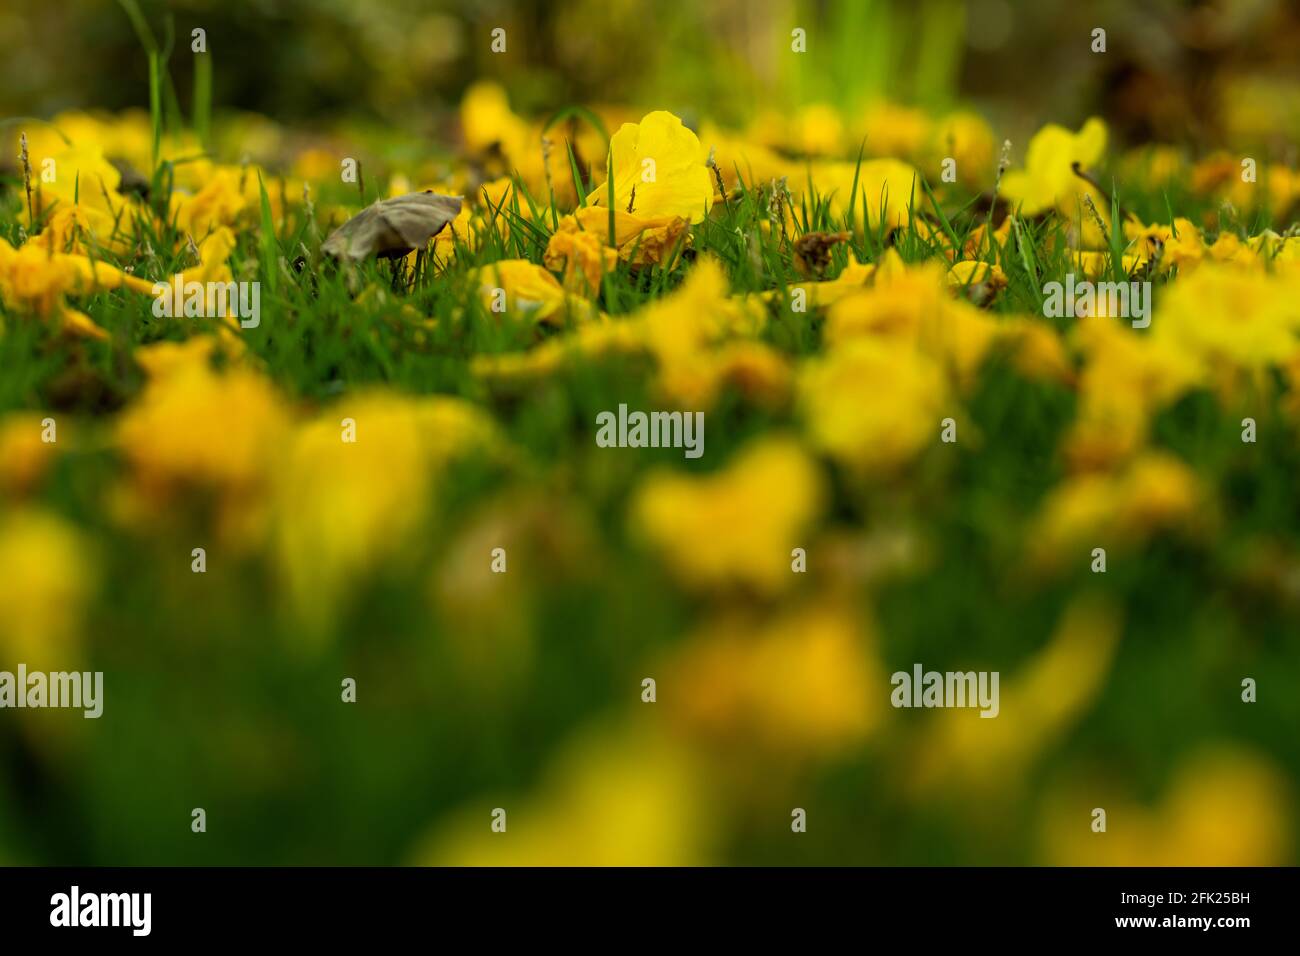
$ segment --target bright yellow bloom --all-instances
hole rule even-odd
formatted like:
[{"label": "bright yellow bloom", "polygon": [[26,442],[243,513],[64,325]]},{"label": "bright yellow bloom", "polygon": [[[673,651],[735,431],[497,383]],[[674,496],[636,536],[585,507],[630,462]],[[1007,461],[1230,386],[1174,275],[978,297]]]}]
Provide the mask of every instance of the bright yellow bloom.
[{"label": "bright yellow bloom", "polygon": [[865,137],[865,148],[869,156],[891,157],[913,161],[919,159],[925,145],[932,135],[932,119],[922,110],[879,100],[867,110],[863,121],[862,132]]},{"label": "bright yellow bloom", "polygon": [[544,257],[547,268],[564,273],[563,288],[573,294],[592,297],[600,293],[602,276],[614,268],[619,258],[618,252],[606,244],[608,237],[581,227],[575,216],[566,216],[560,220],[559,227],[549,241]]},{"label": "bright yellow bloom", "polygon": [[124,413],[117,426],[117,440],[143,498],[156,502],[187,486],[218,489],[232,505],[240,498],[253,498],[263,492],[273,461],[287,437],[288,418],[279,395],[265,377],[246,368],[232,368],[220,375],[208,365],[204,351],[211,339],[185,353],[185,360],[151,363],[155,373],[136,402]]},{"label": "bright yellow bloom", "polygon": [[496,261],[478,268],[472,275],[471,281],[478,290],[485,309],[494,314],[504,311],[514,315],[530,317],[540,323],[558,324],[566,302],[565,290],[552,274],[542,267],[522,258]]},{"label": "bright yellow bloom", "polygon": [[951,280],[935,262],[907,268],[892,249],[881,261],[872,285],[837,301],[829,310],[823,335],[828,348],[866,335],[913,345],[951,370],[955,383],[969,384],[997,333],[997,323],[964,300],[955,300],[950,293]]},{"label": "bright yellow bloom", "polygon": [[[689,221],[686,217],[670,216],[648,217],[615,209],[614,220],[614,244],[617,248],[619,258],[634,265],[658,264],[671,269],[677,260],[677,256],[689,241]],[[606,244],[609,240],[609,212],[604,208],[589,206],[577,210],[572,217],[583,230]],[[561,220],[561,229],[565,228],[565,220]]]},{"label": "bright yellow bloom", "polygon": [[[644,218],[680,217],[699,223],[711,208],[715,188],[711,173],[705,164],[706,156],[695,133],[683,125],[679,118],[665,111],[655,111],[645,116],[639,124],[626,123],[612,136],[606,174],[614,183],[614,209],[631,212]],[[600,184],[593,188],[591,198],[598,206],[608,203],[608,185]]]}]

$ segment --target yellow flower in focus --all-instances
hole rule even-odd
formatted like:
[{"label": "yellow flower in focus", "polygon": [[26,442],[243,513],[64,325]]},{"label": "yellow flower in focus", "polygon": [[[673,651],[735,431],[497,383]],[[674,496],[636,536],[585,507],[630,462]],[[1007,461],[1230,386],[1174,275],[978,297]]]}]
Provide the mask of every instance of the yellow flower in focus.
[{"label": "yellow flower in focus", "polygon": [[600,293],[602,276],[614,268],[618,260],[618,253],[605,244],[606,240],[598,234],[582,228],[575,216],[565,216],[560,221],[559,227],[549,241],[544,257],[546,268],[564,273],[563,287],[568,293],[592,297]]},{"label": "yellow flower in focus", "polygon": [[950,288],[961,291],[978,305],[986,305],[992,302],[1001,291],[1008,286],[1008,277],[998,265],[975,260],[964,260],[954,263],[948,272],[947,279]]},{"label": "yellow flower in focus", "polygon": [[485,309],[494,315],[503,311],[517,315],[530,317],[538,322],[559,323],[559,315],[566,303],[565,290],[551,273],[542,267],[523,259],[501,260],[479,267],[471,276],[472,283],[477,287]]},{"label": "yellow flower in focus", "polygon": [[10,512],[0,519],[0,654],[6,662],[5,669],[13,670],[16,664],[25,663],[31,670],[59,670],[78,667],[85,607],[97,587],[98,574],[89,542],[67,521],[46,511],[25,509]]},{"label": "yellow flower in focus", "polygon": [[[707,813],[703,771],[682,747],[652,729],[631,724],[597,735],[589,734],[569,743],[554,761],[537,793],[527,800],[483,799],[443,823],[415,850],[418,865],[481,866],[687,866],[708,863],[711,845],[722,840],[719,834],[710,832],[718,816]],[[505,834],[492,832],[489,809],[497,802],[505,812]]]},{"label": "yellow flower in focus", "polygon": [[825,356],[806,362],[799,379],[798,393],[805,426],[813,445],[856,471],[872,474],[890,473],[910,460],[938,438],[941,419],[947,416],[949,396],[939,364],[908,347],[869,338],[857,338],[839,345]]},{"label": "yellow flower in focus", "polygon": [[[614,244],[617,248],[619,258],[634,265],[657,264],[671,269],[677,260],[677,255],[689,240],[689,218],[674,216],[648,217],[616,210],[614,216]],[[583,230],[606,244],[609,240],[609,214],[607,209],[589,206],[576,211],[573,217]]]},{"label": "yellow flower in focus", "polygon": [[795,581],[790,566],[792,549],[800,544],[804,532],[820,512],[823,496],[822,480],[815,464],[794,441],[782,438],[767,438],[747,448],[721,472],[699,477],[671,472],[652,473],[641,485],[630,506],[630,523],[635,533],[651,544],[686,587],[703,589],[740,585],[766,593],[782,591]]},{"label": "yellow flower in focus", "polygon": [[[612,179],[614,186],[614,209],[631,212],[643,218],[678,217],[699,223],[710,210],[714,194],[714,182],[705,162],[706,156],[695,133],[683,125],[679,118],[665,111],[655,111],[645,116],[639,124],[626,123],[610,138],[611,155],[607,164],[607,180]],[[591,199],[597,205],[608,204],[608,185],[600,184],[593,188]]]}]

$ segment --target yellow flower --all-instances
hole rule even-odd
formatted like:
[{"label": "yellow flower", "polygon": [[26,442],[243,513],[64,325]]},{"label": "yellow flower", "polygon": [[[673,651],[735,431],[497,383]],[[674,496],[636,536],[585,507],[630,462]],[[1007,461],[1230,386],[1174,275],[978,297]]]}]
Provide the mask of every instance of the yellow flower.
[{"label": "yellow flower", "polygon": [[465,145],[472,151],[483,151],[493,147],[499,148],[508,155],[528,137],[528,124],[511,110],[505,90],[496,83],[479,81],[471,85],[464,93],[460,108],[460,120]]},{"label": "yellow flower", "polygon": [[595,296],[600,292],[602,276],[613,269],[619,257],[617,252],[605,244],[607,238],[581,227],[576,216],[565,216],[560,220],[559,227],[549,241],[544,257],[547,268],[564,273],[564,290],[576,295]]},{"label": "yellow flower", "polygon": [[[409,398],[380,391],[355,395],[297,429],[287,443],[287,455],[274,474],[274,549],[288,588],[288,605],[313,634],[320,634],[332,620],[335,610],[359,582],[359,577],[383,561],[403,552],[427,513],[431,484],[442,466],[457,456],[488,446],[493,434],[491,423],[478,408],[455,398]],[[350,426],[355,441],[345,441]]]},{"label": "yellow flower", "polygon": [[53,164],[47,167],[53,174],[53,182],[47,182],[39,165],[33,167],[33,187],[36,194],[34,202],[36,214],[40,216],[42,211],[57,203],[59,208],[80,206],[115,216],[128,202],[117,190],[121,179],[119,171],[105,159],[102,149],[96,145],[87,144],[68,148],[39,160]]},{"label": "yellow flower", "polygon": [[964,291],[976,303],[982,305],[990,303],[1008,284],[1008,277],[998,265],[975,260],[964,260],[956,263],[948,270],[947,280],[951,289]]},{"label": "yellow flower", "polygon": [[1002,179],[1001,192],[1024,215],[1033,216],[1053,208],[1075,223],[1084,245],[1093,248],[1103,247],[1105,242],[1090,213],[1082,207],[1084,196],[1090,196],[1098,214],[1104,222],[1109,222],[1109,204],[1100,193],[1075,174],[1073,167],[1077,164],[1085,172],[1100,161],[1106,149],[1107,130],[1103,121],[1093,116],[1076,134],[1056,124],[1048,124],[1033,137],[1027,150],[1025,169],[1007,171]]},{"label": "yellow flower", "polygon": [[833,156],[843,152],[844,125],[837,111],[829,105],[822,103],[802,107],[794,116],[791,124],[790,143],[798,153],[810,156]]},{"label": "yellow flower", "polygon": [[[708,863],[711,845],[721,841],[708,822],[718,818],[706,809],[705,773],[679,744],[647,726],[626,723],[609,732],[584,734],[567,745],[553,762],[536,794],[524,800],[503,796],[482,798],[442,823],[415,849],[415,863],[422,865],[479,866],[687,866]],[[504,810],[505,833],[491,831],[493,807]]]},{"label": "yellow flower", "polygon": [[10,666],[24,662],[31,670],[57,670],[78,666],[85,606],[96,588],[97,570],[88,541],[62,518],[41,510],[21,510],[8,513],[0,522],[0,655]]},{"label": "yellow flower", "polygon": [[[705,163],[706,155],[695,133],[683,125],[679,118],[665,111],[655,111],[645,116],[639,124],[626,123],[612,136],[606,174],[614,183],[614,209],[632,212],[644,218],[680,217],[699,223],[710,210],[714,194],[714,181]],[[608,203],[608,185],[602,184],[594,187],[591,198],[598,206]]]},{"label": "yellow flower", "polygon": [[[1046,861],[1049,865],[1088,866],[1159,866],[1204,867],[1278,866],[1289,863],[1294,831],[1293,816],[1294,793],[1284,774],[1268,758],[1234,746],[1220,745],[1198,750],[1178,765],[1161,801],[1153,807],[1145,806],[1114,786],[1096,780],[1058,791],[1046,799],[1040,825]],[[1106,833],[1093,833],[1089,825],[1096,807],[1106,810]]]},{"label": "yellow flower", "polygon": [[1011,675],[1003,675],[998,693],[998,717],[986,719],[964,708],[936,712],[921,729],[909,752],[916,755],[905,776],[907,787],[923,792],[966,792],[973,787],[994,792],[1022,784],[1031,765],[1053,743],[1059,740],[1085,713],[1104,687],[1120,640],[1120,619],[1112,607],[1094,600],[1079,599],[1068,605],[1049,642]]},{"label": "yellow flower", "polygon": [[1215,264],[1207,264],[1168,286],[1152,318],[1152,337],[1158,345],[1188,355],[1210,370],[1221,370],[1224,366],[1256,372],[1282,364],[1300,348],[1300,283],[1290,276],[1277,276]]},{"label": "yellow flower", "polygon": [[938,439],[941,421],[948,413],[948,392],[938,363],[913,349],[869,337],[850,340],[804,365],[798,386],[800,405],[812,444],[855,470],[873,474],[893,472]]},{"label": "yellow flower", "polygon": [[504,310],[512,314],[530,317],[540,323],[558,324],[566,302],[565,290],[551,273],[541,267],[525,259],[498,260],[478,268],[471,276],[472,283],[477,287],[485,309],[494,314]]},{"label": "yellow flower", "polygon": [[1102,547],[1109,553],[1132,548],[1164,529],[1193,530],[1203,521],[1204,492],[1194,472],[1186,464],[1162,452],[1146,452],[1115,473],[1089,472],[1070,478],[1047,495],[1028,541],[1034,567],[1048,571],[1064,565],[1085,566],[1091,559],[1092,548]]},{"label": "yellow flower", "polygon": [[671,667],[673,695],[662,705],[691,732],[718,746],[733,760],[739,747],[828,759],[866,741],[884,717],[887,680],[874,650],[874,635],[866,632],[853,608],[834,598],[798,606],[774,616],[730,615],[705,625],[699,633],[686,640]]},{"label": "yellow flower", "polygon": [[[13,413],[0,420],[0,489],[9,494],[20,495],[32,489],[44,476],[54,460],[59,444],[42,440],[44,415],[36,413]],[[65,444],[68,438],[67,423],[55,423]]]},{"label": "yellow flower", "polygon": [[130,224],[126,216],[118,218],[111,214],[87,205],[60,204],[52,215],[48,218],[42,231],[28,241],[27,245],[49,251],[87,255],[93,252],[102,256],[101,250],[108,250],[119,255],[128,255],[134,250],[134,241],[130,233]]},{"label": "yellow flower", "polygon": [[[950,294],[951,277],[945,279],[943,269],[934,262],[912,267],[906,267],[893,249],[882,258],[871,286],[840,299],[829,310],[823,335],[828,348],[859,337],[870,336],[910,344],[940,362],[951,371],[956,384],[969,384],[997,333],[996,323],[965,301],[954,300]],[[996,282],[996,275],[988,272],[990,284]]]},{"label": "yellow flower", "polygon": [[958,181],[967,184],[987,184],[993,180],[996,145],[993,134],[986,121],[977,114],[966,112],[955,112],[937,122],[931,135],[930,164],[927,169],[933,171],[937,181],[942,170],[941,162],[950,157],[956,161],[956,174]]},{"label": "yellow flower", "polygon": [[[677,256],[689,241],[689,221],[686,217],[674,216],[649,217],[616,210],[614,216],[614,242],[620,259],[635,265],[657,264],[672,269]],[[576,211],[573,217],[583,230],[606,244],[609,240],[609,214],[607,209],[589,206]]]},{"label": "yellow flower", "polygon": [[117,440],[144,498],[164,498],[188,485],[219,489],[231,503],[241,496],[254,497],[264,488],[274,456],[285,441],[287,420],[281,399],[265,377],[246,368],[230,368],[223,374],[212,370],[196,348],[185,362],[166,363],[166,372],[151,378],[140,396],[117,423]]},{"label": "yellow flower", "polygon": [[[906,162],[891,158],[863,160],[860,165],[855,162],[825,162],[813,164],[811,172],[812,182],[819,195],[830,199],[830,211],[834,217],[844,217],[853,205],[855,229],[877,229],[883,221],[888,229],[897,228],[908,221],[913,203],[923,203],[923,192],[918,180],[919,172]],[[857,176],[857,192],[853,189],[856,172]]]},{"label": "yellow flower", "polygon": [[1203,375],[1200,365],[1186,353],[1158,345],[1154,336],[1143,336],[1109,317],[1093,316],[1078,320],[1071,336],[1086,358],[1079,376],[1080,405],[1077,418],[1068,440],[1068,454],[1076,465],[1088,467],[1108,464],[1134,453],[1144,442],[1151,414],[1174,401],[1201,381]]},{"label": "yellow flower", "polygon": [[632,529],[657,550],[685,586],[705,589],[739,584],[764,592],[777,592],[792,584],[791,552],[820,510],[823,493],[821,477],[815,465],[795,442],[781,438],[768,438],[745,450],[721,472],[699,477],[670,472],[655,472],[644,481],[629,508]]},{"label": "yellow flower", "polygon": [[[204,240],[210,232],[220,227],[234,226],[237,218],[247,205],[240,183],[243,173],[237,168],[219,167],[196,194],[188,195],[177,192],[172,194],[172,210],[178,230],[190,236],[197,242]],[[249,172],[246,177],[252,181],[251,189],[257,190],[256,177]],[[268,188],[268,199],[273,192],[278,199],[279,191]],[[246,181],[244,189],[250,188]]]},{"label": "yellow flower", "polygon": [[151,295],[153,284],[129,275],[103,262],[78,255],[55,253],[29,243],[15,249],[0,237],[0,296],[11,309],[30,312],[41,318],[55,318],[74,333],[105,339],[108,334],[83,314],[68,307],[64,299],[65,294],[88,294],[120,288]]},{"label": "yellow flower", "polygon": [[923,110],[878,100],[867,111],[864,118],[862,131],[865,138],[865,146],[869,155],[898,158],[912,160],[918,158],[931,134],[932,120]]}]

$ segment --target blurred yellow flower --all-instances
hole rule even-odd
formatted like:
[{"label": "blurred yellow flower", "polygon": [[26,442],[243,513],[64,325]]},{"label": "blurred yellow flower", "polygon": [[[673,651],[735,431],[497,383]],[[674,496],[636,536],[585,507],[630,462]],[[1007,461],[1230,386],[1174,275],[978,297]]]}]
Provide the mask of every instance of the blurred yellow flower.
[{"label": "blurred yellow flower", "polygon": [[740,584],[765,593],[782,591],[795,581],[791,568],[791,553],[820,511],[823,496],[822,479],[815,465],[795,442],[787,439],[768,437],[745,450],[721,472],[700,477],[668,472],[654,472],[646,478],[630,505],[630,522],[635,533],[645,539],[663,558],[685,586],[696,590]]},{"label": "blurred yellow flower", "polygon": [[1070,730],[1102,691],[1119,643],[1121,622],[1115,609],[1095,598],[1077,598],[1066,608],[1050,640],[1012,675],[1001,675],[997,717],[985,720],[976,711],[958,708],[939,710],[928,716],[908,752],[911,759],[904,776],[907,788],[918,792],[967,794],[972,786],[986,792],[1024,786],[1031,763]]},{"label": "blurred yellow flower", "polygon": [[[688,866],[709,863],[712,848],[724,835],[715,831],[718,817],[707,812],[708,793],[702,784],[705,777],[690,755],[670,739],[648,727],[627,723],[599,734],[587,734],[572,741],[554,761],[534,795],[525,799],[485,798],[440,823],[414,851],[417,865],[480,866]],[[506,830],[493,832],[494,822]]]},{"label": "blurred yellow flower", "polygon": [[833,757],[866,741],[879,724],[886,710],[888,682],[874,650],[874,640],[851,607],[836,599],[825,599],[769,616],[734,615],[712,621],[683,643],[672,664],[661,703],[689,736],[704,745],[720,746],[731,757],[737,751],[769,750],[822,758]]},{"label": "blurred yellow flower", "polygon": [[[1205,747],[1182,760],[1168,785],[1163,799],[1153,807],[1144,806],[1109,783],[1088,781],[1054,793],[1045,800],[1039,827],[1044,861],[1050,865],[1081,866],[1139,866],[1226,867],[1287,865],[1292,859],[1290,849],[1294,836],[1294,792],[1280,770],[1268,758],[1237,746],[1224,744]],[[1098,807],[1106,812],[1106,832],[1093,832],[1093,813]]]},{"label": "blurred yellow flower", "polygon": [[940,366],[932,359],[906,346],[871,338],[855,338],[836,347],[824,356],[806,361],[798,378],[798,395],[804,423],[813,445],[858,472],[884,475],[895,471],[933,442],[938,442],[942,418],[949,416],[948,392]]},{"label": "blurred yellow flower", "polygon": [[490,419],[479,409],[459,399],[446,397],[412,398],[376,390],[351,397],[298,428],[288,441],[285,458],[275,471],[273,497],[274,551],[287,587],[288,605],[315,636],[325,629],[339,605],[353,590],[364,574],[410,545],[410,537],[427,515],[438,471],[451,459],[489,446],[495,436]]},{"label": "blurred yellow flower", "polygon": [[[1072,170],[1076,164],[1084,170],[1098,163],[1106,151],[1107,129],[1102,119],[1093,117],[1076,133],[1056,124],[1046,125],[1032,138],[1026,153],[1025,169],[1008,170],[1003,176],[1001,192],[1012,204],[1018,204],[1023,215],[1032,216],[1055,207],[1066,215],[1075,215],[1074,207],[1084,192],[1085,183]],[[1098,202],[1098,208],[1104,217],[1110,213],[1104,202]]]},{"label": "blurred yellow flower", "polygon": [[0,516],[0,654],[10,664],[24,663],[34,670],[58,670],[77,667],[80,661],[85,607],[97,587],[98,570],[90,542],[63,518],[42,510],[22,509]]},{"label": "blurred yellow flower", "polygon": [[1029,531],[1027,544],[1034,568],[1047,571],[1064,565],[1085,566],[1090,562],[1092,548],[1101,547],[1110,552],[1139,545],[1151,535],[1166,529],[1192,531],[1205,521],[1205,493],[1192,469],[1167,453],[1151,451],[1142,454],[1116,473],[1084,473],[1068,479],[1046,497],[1033,528]]},{"label": "blurred yellow flower", "polygon": [[[16,496],[24,494],[33,489],[47,473],[60,447],[59,443],[43,441],[44,423],[45,415],[19,412],[0,417],[0,491]],[[56,421],[56,435],[61,435],[65,446],[69,437],[67,420],[61,423]]]}]

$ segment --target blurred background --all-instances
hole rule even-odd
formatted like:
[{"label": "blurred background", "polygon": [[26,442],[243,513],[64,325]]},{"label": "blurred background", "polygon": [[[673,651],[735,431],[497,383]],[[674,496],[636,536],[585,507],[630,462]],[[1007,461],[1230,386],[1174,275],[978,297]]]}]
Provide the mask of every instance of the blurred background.
[{"label": "blurred background", "polygon": [[[193,82],[191,29],[205,28],[214,65],[214,101],[218,109],[255,111],[288,125],[320,125],[342,116],[374,118],[419,133],[435,133],[471,82],[494,79],[506,86],[516,113],[548,113],[569,104],[658,108],[741,127],[762,111],[825,102],[850,115],[881,99],[934,112],[960,105],[973,107],[1018,142],[1049,120],[1073,127],[1093,112],[1106,117],[1120,143],[1155,141],[1203,146],[1245,141],[1278,145],[1300,126],[1296,47],[1300,40],[1300,7],[1285,0],[1018,2],[1014,0],[717,0],[707,3],[659,3],[648,0],[563,0],[529,3],[418,0],[140,0],[139,7],[164,46],[168,21],[174,38],[169,68],[177,101],[188,105]],[[112,0],[8,0],[0,11],[0,115],[50,116],[67,109],[147,106],[147,66],[130,21]],[[806,30],[807,55],[787,56],[795,28]],[[1107,30],[1107,53],[1093,54],[1091,30]],[[506,29],[506,52],[491,52],[491,30]]]}]

